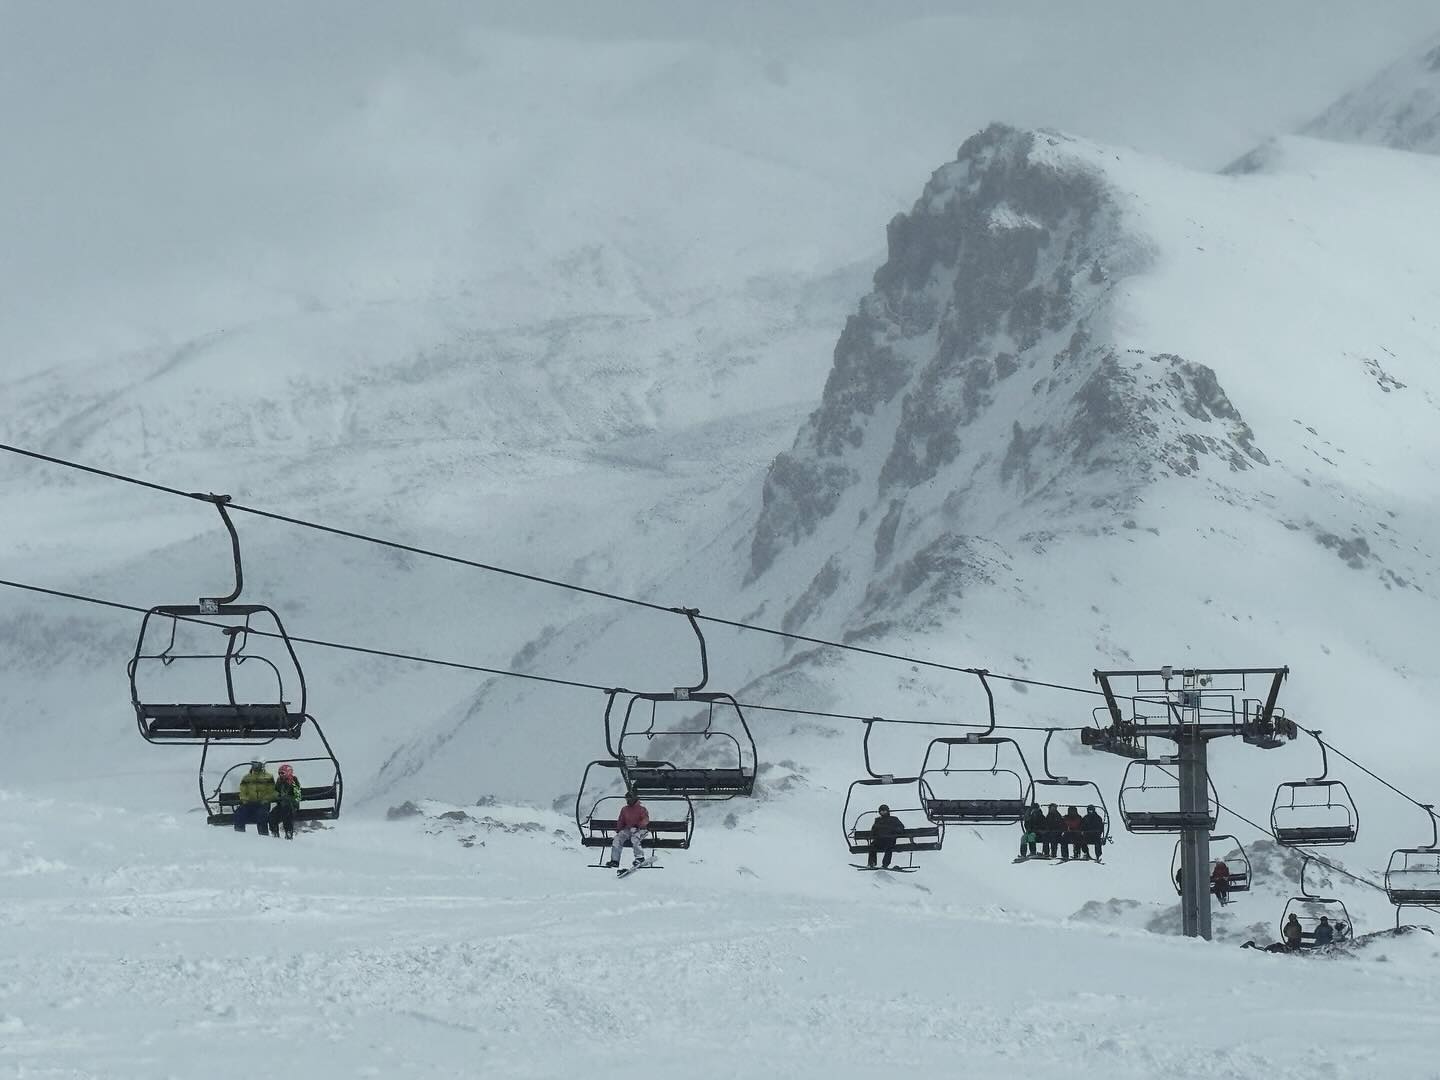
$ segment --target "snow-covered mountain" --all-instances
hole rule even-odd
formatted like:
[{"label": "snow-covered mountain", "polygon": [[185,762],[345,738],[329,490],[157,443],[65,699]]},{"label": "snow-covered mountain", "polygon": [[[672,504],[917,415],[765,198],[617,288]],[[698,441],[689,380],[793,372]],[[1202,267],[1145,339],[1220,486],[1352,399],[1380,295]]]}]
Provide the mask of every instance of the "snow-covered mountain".
[{"label": "snow-covered mountain", "polygon": [[[1356,44],[1333,72],[1314,57],[1310,3],[1252,10],[1224,72],[1194,42],[1229,29],[1217,16],[1179,57],[1165,20],[1094,20],[1091,11],[905,19],[879,29],[723,45],[583,31],[532,36],[490,27],[365,80],[342,64],[318,130],[303,108],[268,142],[259,97],[237,112],[213,85],[155,74],[157,108],[189,84],[197,118],[160,113],[193,157],[108,173],[116,187],[75,220],[28,196],[0,206],[12,245],[2,340],[24,344],[0,372],[0,438],[299,516],[654,601],[937,660],[1086,687],[1096,666],[1290,664],[1285,709],[1417,795],[1434,787],[1428,724],[1435,674],[1440,382],[1440,159],[1374,145],[1398,131],[1424,150],[1425,56],[1315,137],[1281,137],[1227,176],[1208,171],[1365,60]],[[784,708],[943,721],[984,715],[976,679],[707,625],[712,687],[779,710],[749,713],[760,754],[756,797],[700,807],[695,846],[621,885],[581,867],[570,816],[584,763],[603,754],[601,686],[666,690],[696,677],[696,645],[683,619],[240,515],[249,598],[274,603],[297,634],[572,681],[565,687],[305,646],[311,701],[346,769],[346,816],[285,846],[200,826],[193,752],[151,748],[134,735],[124,669],[139,621],[132,613],[4,590],[0,622],[6,773],[0,796],[0,923],[18,942],[0,961],[0,1072],[188,1076],[263,1042],[309,1072],[535,1075],[634,1072],[626,996],[643,987],[651,1066],[731,1076],[747,1040],[793,1075],[877,1075],[876,1061],[1119,1076],[1426,1076],[1434,946],[1418,935],[1330,965],[1324,985],[1350,1002],[1346,1023],[1317,1030],[1314,967],[1156,938],[1177,928],[1168,839],[1119,834],[1101,866],[1013,865],[1015,829],[956,829],[919,876],[876,879],[845,865],[839,810],[861,767],[859,724]],[[5,457],[0,465],[0,575],[139,605],[193,600],[227,579],[225,534],[205,506]],[[1300,869],[1293,853],[1256,840],[1276,784],[1318,771],[1311,741],[1266,753],[1239,744],[1211,748],[1224,828],[1250,846],[1256,890],[1216,914],[1217,941],[1269,938]],[[1393,846],[1429,839],[1422,814],[1333,757],[1361,807],[1362,837],[1339,858],[1373,878]],[[1061,689],[999,683],[1001,722],[1040,728],[1089,722],[1095,699]],[[93,176],[37,151],[2,181],[70,206]],[[1051,766],[1115,794],[1124,762],[1082,749],[1069,731],[1053,741]],[[1364,930],[1394,919],[1384,895],[1312,869]],[[912,769],[935,729],[877,730],[879,766]],[[997,124],[944,151],[1000,107],[1085,130],[1087,137]],[[74,96],[133,28],[100,23]],[[1184,1012],[1202,1023],[1173,1046],[1140,1036]],[[1193,92],[1192,126],[1143,122]],[[327,81],[278,59],[266,87]],[[1293,28],[1296,59],[1277,58],[1263,20]],[[305,146],[282,175],[244,155]],[[1037,773],[1042,734],[1014,732]]]},{"label": "snow-covered mountain", "polygon": [[1423,153],[1440,153],[1440,37],[1385,70],[1368,83],[1346,95],[1301,129],[1301,133],[1319,138],[1361,143]]}]

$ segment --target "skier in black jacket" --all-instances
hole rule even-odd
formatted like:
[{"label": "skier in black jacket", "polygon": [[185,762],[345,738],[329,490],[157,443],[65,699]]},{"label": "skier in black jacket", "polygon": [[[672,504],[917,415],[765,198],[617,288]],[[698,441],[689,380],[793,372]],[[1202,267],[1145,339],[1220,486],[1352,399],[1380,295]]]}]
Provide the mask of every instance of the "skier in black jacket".
[{"label": "skier in black jacket", "polygon": [[1043,846],[1044,858],[1054,858],[1063,835],[1064,829],[1063,819],[1055,803],[1051,803],[1045,816],[1044,823],[1040,836]]},{"label": "skier in black jacket", "polygon": [[898,834],[906,828],[899,819],[891,814],[888,805],[882,803],[878,808],[877,815],[870,827],[871,838],[868,856],[868,867],[876,868],[877,855],[883,855],[881,864],[882,868],[890,868]]},{"label": "skier in black jacket", "polygon": [[1084,857],[1089,858],[1093,848],[1093,857],[1096,861],[1100,860],[1104,841],[1105,825],[1104,820],[1099,814],[1094,805],[1088,805],[1086,813],[1082,819],[1082,840],[1081,851]]}]

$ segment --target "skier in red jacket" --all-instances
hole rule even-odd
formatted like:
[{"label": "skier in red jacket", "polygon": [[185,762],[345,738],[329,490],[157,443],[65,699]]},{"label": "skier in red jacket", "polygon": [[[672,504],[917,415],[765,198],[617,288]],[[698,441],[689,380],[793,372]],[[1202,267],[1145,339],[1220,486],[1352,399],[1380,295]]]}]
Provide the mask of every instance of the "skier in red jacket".
[{"label": "skier in red jacket", "polygon": [[1210,879],[1211,891],[1223,906],[1229,902],[1229,895],[1231,872],[1227,864],[1222,860],[1215,860]]},{"label": "skier in red jacket", "polygon": [[633,791],[627,793],[625,800],[626,804],[619,812],[616,831],[612,846],[611,858],[608,865],[613,868],[618,867],[624,846],[629,842],[635,853],[634,866],[640,866],[646,860],[642,842],[648,837],[649,812]]}]

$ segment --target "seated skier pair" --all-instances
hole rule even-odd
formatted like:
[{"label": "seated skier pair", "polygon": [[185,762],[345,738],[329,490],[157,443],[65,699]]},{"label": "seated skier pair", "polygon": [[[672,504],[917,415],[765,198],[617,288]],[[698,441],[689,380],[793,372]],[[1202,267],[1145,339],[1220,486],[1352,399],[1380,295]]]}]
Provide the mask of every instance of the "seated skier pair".
[{"label": "seated skier pair", "polygon": [[1038,803],[1033,803],[1028,810],[1022,823],[1022,840],[1018,861],[1034,857],[1053,858],[1058,854],[1062,861],[1070,861],[1073,848],[1074,858],[1088,860],[1092,859],[1100,861],[1105,833],[1105,822],[1093,804],[1088,806],[1083,817],[1074,805],[1069,806],[1062,817],[1056,803],[1050,803],[1046,812],[1042,812]]},{"label": "seated skier pair", "polygon": [[293,840],[296,816],[302,797],[302,789],[291,764],[280,765],[278,779],[269,772],[265,762],[257,759],[251,761],[249,771],[242,777],[239,787],[239,803],[232,818],[235,831],[243,833],[247,824],[256,823],[260,836],[271,835],[279,839],[283,827],[285,838]]}]

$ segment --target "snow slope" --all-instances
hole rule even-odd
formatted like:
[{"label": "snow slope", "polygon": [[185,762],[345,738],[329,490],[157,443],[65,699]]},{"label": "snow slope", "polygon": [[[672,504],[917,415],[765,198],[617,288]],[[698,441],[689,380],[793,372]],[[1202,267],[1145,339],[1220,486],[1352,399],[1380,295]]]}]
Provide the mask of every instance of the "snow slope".
[{"label": "snow slope", "polygon": [[[1436,939],[1397,939],[1355,959],[1299,960],[1014,912],[977,887],[925,874],[901,878],[859,874],[805,844],[767,845],[747,831],[707,837],[704,852],[673,853],[666,868],[616,882],[611,872],[584,869],[555,816],[499,806],[389,821],[355,820],[287,842],[200,828],[178,818],[5,793],[0,798],[0,921],[9,944],[0,959],[0,1072],[17,1077],[187,1077],[260,1056],[303,1074],[330,1076],[631,1076],[638,1070],[721,1078],[783,1072],[798,1077],[875,1077],[908,1067],[980,1077],[1304,1077],[1433,1076]],[[1099,868],[1029,868],[1043,891],[1096,889]]]}]

